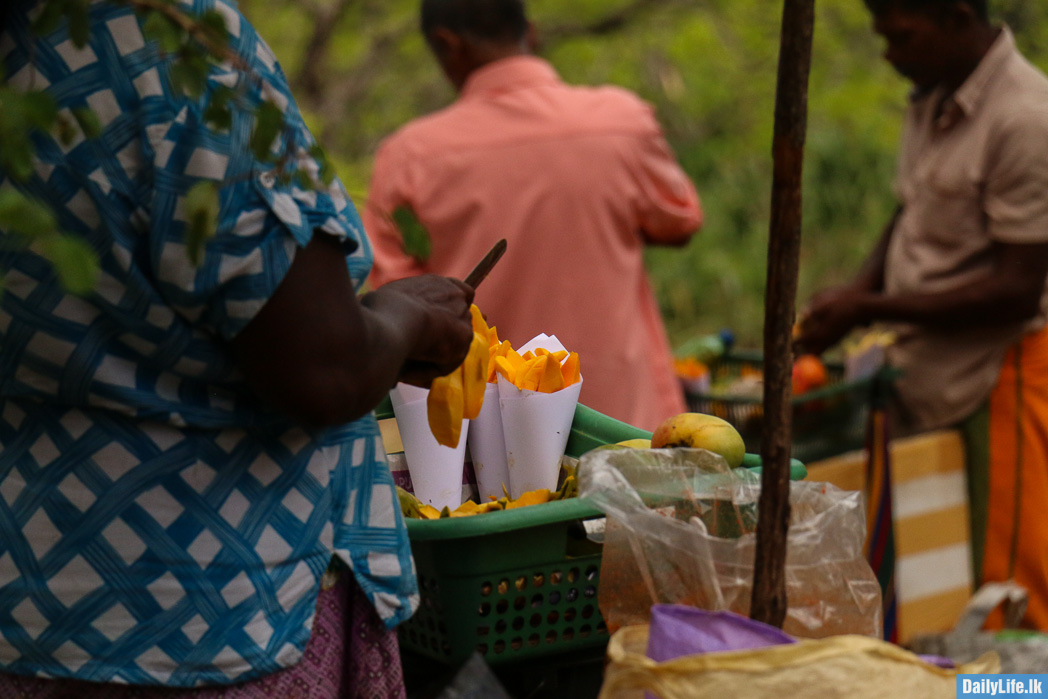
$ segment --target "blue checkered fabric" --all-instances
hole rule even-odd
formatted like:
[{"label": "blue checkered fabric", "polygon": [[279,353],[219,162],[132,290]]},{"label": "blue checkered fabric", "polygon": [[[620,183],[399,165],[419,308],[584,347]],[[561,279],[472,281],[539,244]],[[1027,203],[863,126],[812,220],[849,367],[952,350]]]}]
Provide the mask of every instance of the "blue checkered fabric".
[{"label": "blue checkered fabric", "polygon": [[[193,102],[172,91],[166,59],[145,39],[132,10],[102,2],[92,2],[90,45],[77,50],[64,29],[43,38],[30,35],[24,1],[0,44],[9,85],[48,90],[68,118],[76,107],[91,106],[103,126],[101,137],[65,143],[38,133],[35,175],[23,189],[52,204],[64,230],[87,240],[102,260],[96,292],[82,298],[63,293],[50,265],[32,249],[0,248],[4,285],[0,306],[0,670],[17,674],[184,687],[242,681],[295,663],[307,642],[320,582],[333,554],[345,560],[389,627],[409,617],[418,603],[413,561],[376,422],[373,416],[336,429],[308,430],[259,405],[223,349],[273,294],[298,250],[319,229],[343,239],[351,275],[360,286],[371,265],[371,252],[356,212],[340,182],[322,191],[286,186],[250,154],[251,115],[238,111],[229,131],[213,131],[203,118],[209,97]],[[307,151],[312,142],[273,54],[234,6],[217,0],[183,0],[182,8],[195,13],[214,8],[225,17],[232,44],[251,70],[214,69],[209,85],[241,86],[249,103],[267,98],[281,106],[295,133],[272,146],[290,154],[290,167],[317,170]],[[220,227],[198,268],[187,263],[184,206],[185,193],[201,178],[222,180]],[[0,171],[0,188],[13,185]]]}]

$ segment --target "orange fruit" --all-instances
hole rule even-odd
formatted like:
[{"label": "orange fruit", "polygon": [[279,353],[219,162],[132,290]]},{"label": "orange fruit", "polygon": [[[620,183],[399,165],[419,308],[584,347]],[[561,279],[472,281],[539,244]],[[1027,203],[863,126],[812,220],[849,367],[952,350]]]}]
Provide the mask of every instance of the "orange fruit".
[{"label": "orange fruit", "polygon": [[818,356],[810,354],[805,354],[796,358],[792,371],[792,389],[793,395],[800,395],[812,390],[825,386],[828,382],[828,374],[825,366]]}]

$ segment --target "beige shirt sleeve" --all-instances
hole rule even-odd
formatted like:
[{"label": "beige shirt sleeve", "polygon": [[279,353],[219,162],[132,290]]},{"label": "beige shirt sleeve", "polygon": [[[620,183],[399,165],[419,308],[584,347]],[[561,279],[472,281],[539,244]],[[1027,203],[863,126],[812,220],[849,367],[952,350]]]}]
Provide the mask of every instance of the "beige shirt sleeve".
[{"label": "beige shirt sleeve", "polygon": [[1007,123],[996,132],[1002,136],[995,142],[991,142],[985,194],[985,211],[988,218],[988,231],[991,238],[1000,242],[1021,244],[1048,242],[1048,109],[1023,105],[1011,115]]}]

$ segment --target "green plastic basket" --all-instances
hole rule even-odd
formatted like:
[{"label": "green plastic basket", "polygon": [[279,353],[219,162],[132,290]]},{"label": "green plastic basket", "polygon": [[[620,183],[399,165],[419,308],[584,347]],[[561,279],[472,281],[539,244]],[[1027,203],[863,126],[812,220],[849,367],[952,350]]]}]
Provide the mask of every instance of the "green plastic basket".
[{"label": "green plastic basket", "polygon": [[[459,664],[477,650],[489,665],[497,666],[605,646],[609,635],[597,605],[602,547],[586,538],[584,521],[604,517],[602,512],[579,498],[461,518],[407,521],[421,594],[421,606],[414,616],[398,628],[401,646],[408,651],[449,664]],[[596,446],[632,438],[650,437],[651,433],[614,419],[585,406],[578,405],[565,453],[576,458]],[[759,471],[760,457],[747,453],[742,466]],[[805,467],[796,460],[791,465],[791,479],[806,477]]]},{"label": "green plastic basket", "polygon": [[[805,463],[862,448],[865,443],[867,418],[877,381],[891,381],[891,375],[885,372],[861,380],[845,381],[843,364],[828,362],[825,364],[829,381],[826,386],[792,398],[792,435],[791,456]],[[743,438],[748,452],[759,452],[763,426],[763,407],[761,398],[737,397],[689,391],[685,386],[685,394],[689,410],[721,417],[734,425]],[[759,352],[738,351],[725,355],[710,367],[712,383],[740,376],[747,369],[763,371],[763,358]]]}]

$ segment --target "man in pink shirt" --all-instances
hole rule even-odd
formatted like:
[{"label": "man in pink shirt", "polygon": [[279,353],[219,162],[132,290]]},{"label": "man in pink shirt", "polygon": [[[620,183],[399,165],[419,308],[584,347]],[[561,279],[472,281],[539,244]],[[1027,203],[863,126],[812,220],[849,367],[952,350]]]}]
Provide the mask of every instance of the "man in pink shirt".
[{"label": "man in pink shirt", "polygon": [[[636,426],[652,429],[663,419],[687,409],[673,369],[668,339],[642,262],[644,244],[683,246],[703,222],[695,188],[676,162],[649,105],[629,91],[615,87],[575,87],[563,83],[549,63],[532,55],[536,38],[520,0],[422,0],[421,28],[443,71],[459,93],[458,100],[443,110],[410,122],[384,141],[376,156],[363,222],[375,249],[372,286],[430,271],[462,279],[499,237],[509,240],[505,258],[478,290],[475,301],[504,338],[519,346],[541,332],[557,336],[566,347],[579,353],[584,383],[580,400],[592,408]],[[409,255],[396,222],[407,211],[427,231],[431,247],[427,255]]]}]

